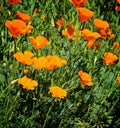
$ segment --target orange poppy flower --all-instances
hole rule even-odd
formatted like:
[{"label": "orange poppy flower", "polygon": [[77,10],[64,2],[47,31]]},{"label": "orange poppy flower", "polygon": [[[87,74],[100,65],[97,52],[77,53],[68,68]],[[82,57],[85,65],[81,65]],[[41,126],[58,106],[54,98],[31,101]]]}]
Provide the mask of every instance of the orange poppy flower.
[{"label": "orange poppy flower", "polygon": [[26,23],[24,21],[17,19],[12,21],[7,20],[9,21],[6,21],[5,26],[9,29],[11,34],[12,34],[13,38],[17,38],[20,34],[23,34],[30,33],[32,28],[34,28],[30,25],[26,26]]},{"label": "orange poppy flower", "polygon": [[64,59],[62,59],[55,55],[49,55],[45,58],[47,58],[47,62],[45,66],[45,69],[49,70],[53,70],[54,69],[62,66],[66,64],[68,62]]},{"label": "orange poppy flower", "polygon": [[64,27],[64,19],[62,18],[60,19],[58,19],[56,23],[58,26]]},{"label": "orange poppy flower", "polygon": [[73,39],[73,35],[75,31],[75,29],[74,25],[71,25],[71,26],[67,28],[64,30],[62,30],[62,35],[68,36],[66,37],[71,40]]},{"label": "orange poppy flower", "polygon": [[15,53],[13,56],[17,61],[23,64],[31,65],[32,63],[32,57],[35,55],[33,53],[29,51],[25,51],[24,54],[20,52]]},{"label": "orange poppy flower", "polygon": [[83,84],[90,86],[94,85],[93,84],[91,76],[87,73],[82,71],[81,69],[78,73],[78,74],[80,77],[80,83]]},{"label": "orange poppy flower", "polygon": [[117,61],[118,57],[112,53],[108,52],[105,52],[103,59],[106,64],[106,65],[110,65],[115,63]]},{"label": "orange poppy flower", "polygon": [[14,20],[12,21],[6,21],[5,26],[9,29],[11,33],[14,38],[18,37],[21,33],[21,31],[24,27],[25,29],[26,23],[21,20]]},{"label": "orange poppy flower", "polygon": [[38,58],[32,58],[33,66],[35,68],[39,70],[43,69],[44,67],[45,69],[45,65],[46,65],[48,60],[47,59],[46,57],[40,57]]},{"label": "orange poppy flower", "polygon": [[109,23],[106,21],[100,19],[96,19],[95,18],[94,23],[97,28],[97,29],[101,29],[106,30],[109,28]]},{"label": "orange poppy flower", "polygon": [[107,35],[111,38],[109,39],[113,39],[115,36],[115,34],[113,34],[111,29],[107,29]]},{"label": "orange poppy flower", "polygon": [[96,19],[95,18],[94,23],[98,29],[99,32],[102,37],[107,38],[105,37],[110,37],[110,39],[113,39],[115,36],[115,34],[113,34],[111,29],[109,29],[109,25],[108,22],[98,19]]},{"label": "orange poppy flower", "polygon": [[117,51],[119,47],[119,43],[118,42],[114,42],[112,48],[112,49]]},{"label": "orange poppy flower", "polygon": [[119,77],[118,75],[117,80],[118,85],[120,85],[120,75]]},{"label": "orange poppy flower", "polygon": [[68,0],[76,7],[80,7],[86,4],[87,2],[87,0]]},{"label": "orange poppy flower", "polygon": [[82,36],[84,37],[89,41],[94,41],[100,37],[102,36],[99,34],[100,33],[90,31],[89,29],[84,29],[82,32]]},{"label": "orange poppy flower", "polygon": [[13,5],[17,3],[21,2],[21,0],[8,0],[8,3],[11,5]]},{"label": "orange poppy flower", "polygon": [[79,18],[81,22],[84,22],[90,19],[94,16],[94,12],[89,10],[90,9],[88,9],[84,7],[77,8],[78,10]]},{"label": "orange poppy flower", "polygon": [[86,45],[88,48],[93,49],[94,47],[94,41],[88,41]]},{"label": "orange poppy flower", "polygon": [[[84,29],[82,32],[82,36],[86,38],[87,39],[87,43],[86,46],[91,49],[95,48],[93,47],[96,46],[97,49],[98,47],[96,45],[95,40],[101,37],[101,35],[99,33],[90,31],[89,29]],[[99,46],[100,46],[100,45],[99,44]]]},{"label": "orange poppy flower", "polygon": [[115,9],[116,11],[120,12],[120,6],[116,6]]},{"label": "orange poppy flower", "polygon": [[29,25],[26,26],[26,27],[21,30],[21,34],[24,34],[22,35],[29,33],[31,33],[31,31],[33,28],[33,26]]},{"label": "orange poppy flower", "polygon": [[50,43],[44,36],[40,36],[36,37],[36,39],[32,36],[30,36],[29,39],[33,45],[36,50],[37,50],[45,46],[51,45],[50,44]]},{"label": "orange poppy flower", "polygon": [[115,35],[116,34],[112,34],[108,37],[110,37],[110,39],[114,39]]},{"label": "orange poppy flower", "polygon": [[17,13],[17,18],[21,20],[22,20],[27,23],[28,22],[30,21],[30,16],[27,14],[23,13],[19,11]]},{"label": "orange poppy flower", "polygon": [[111,29],[107,29],[107,34],[109,37],[112,33],[112,30]]},{"label": "orange poppy flower", "polygon": [[93,49],[95,46],[97,50],[98,48],[99,50],[100,44],[98,42],[90,41],[88,41],[86,45],[88,48]]},{"label": "orange poppy flower", "polygon": [[38,85],[37,81],[31,79],[25,76],[23,77],[18,80],[18,84],[21,84],[24,89],[30,90],[34,90],[37,85],[38,87]]},{"label": "orange poppy flower", "polygon": [[66,97],[67,93],[67,91],[66,90],[61,88],[58,86],[51,86],[49,89],[50,92],[54,98],[62,98]]},{"label": "orange poppy flower", "polygon": [[107,33],[106,30],[102,29],[99,29],[99,32],[102,37],[105,38],[107,37]]},{"label": "orange poppy flower", "polygon": [[120,0],[116,0],[118,4],[120,4]]}]

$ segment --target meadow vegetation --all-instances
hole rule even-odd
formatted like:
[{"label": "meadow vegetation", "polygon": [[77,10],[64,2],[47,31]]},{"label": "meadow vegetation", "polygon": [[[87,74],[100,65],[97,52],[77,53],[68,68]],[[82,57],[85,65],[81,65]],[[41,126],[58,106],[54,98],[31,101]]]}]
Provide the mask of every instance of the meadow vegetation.
[{"label": "meadow vegetation", "polygon": [[0,0],[0,77],[0,128],[120,128],[120,46],[120,0],[51,0]]}]

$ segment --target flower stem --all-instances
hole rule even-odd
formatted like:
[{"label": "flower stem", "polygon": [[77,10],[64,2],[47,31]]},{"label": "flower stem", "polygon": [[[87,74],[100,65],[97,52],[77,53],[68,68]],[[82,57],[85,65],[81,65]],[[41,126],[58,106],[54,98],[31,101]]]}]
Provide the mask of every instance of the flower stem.
[{"label": "flower stem", "polygon": [[48,110],[48,112],[47,112],[45,120],[42,128],[45,128],[46,124],[49,119],[49,115],[54,104],[53,102],[52,104]]},{"label": "flower stem", "polygon": [[15,38],[14,40],[14,53],[16,53],[17,49],[17,44]]}]

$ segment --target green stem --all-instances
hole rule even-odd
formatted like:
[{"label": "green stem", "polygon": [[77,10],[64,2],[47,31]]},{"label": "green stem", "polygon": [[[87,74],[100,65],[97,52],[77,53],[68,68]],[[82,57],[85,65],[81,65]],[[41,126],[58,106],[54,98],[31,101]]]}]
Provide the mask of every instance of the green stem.
[{"label": "green stem", "polygon": [[49,115],[54,104],[54,101],[48,110],[48,112],[47,112],[45,120],[42,128],[45,128],[46,124],[49,119]]},{"label": "green stem", "polygon": [[7,115],[9,118],[7,119],[11,120],[12,116],[12,112],[14,108],[15,108],[17,103],[17,99],[18,99],[20,95],[20,91],[19,90],[13,100],[13,102],[12,102],[10,107],[8,106],[6,107],[9,107],[7,114]]},{"label": "green stem", "polygon": [[15,38],[14,40],[14,53],[16,53],[17,49],[17,44]]}]

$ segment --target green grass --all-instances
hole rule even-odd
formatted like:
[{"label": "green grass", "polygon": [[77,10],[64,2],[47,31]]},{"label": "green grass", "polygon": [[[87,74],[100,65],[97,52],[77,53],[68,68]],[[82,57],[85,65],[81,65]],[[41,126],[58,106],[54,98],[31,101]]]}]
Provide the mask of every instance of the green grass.
[{"label": "green grass", "polygon": [[[98,39],[98,41],[101,45],[99,49],[94,48],[92,50],[86,47],[86,39],[81,36],[80,41],[73,41],[62,35],[62,28],[56,25],[56,21],[61,17],[65,19],[66,23],[71,22],[80,29],[82,25],[78,19],[77,11],[73,5],[67,0],[22,0],[22,3],[18,3],[12,6],[8,4],[7,0],[3,1],[0,1],[0,5],[4,7],[0,11],[0,47],[0,116],[0,127],[3,128],[73,128],[120,128],[120,87],[117,83],[116,77],[120,75],[120,63],[119,58],[120,47],[117,52],[111,49],[113,42],[118,41],[120,44],[119,29],[120,31],[119,22],[119,13],[114,10],[114,6],[118,4],[114,1],[109,1],[106,5],[105,1],[89,1],[85,6],[91,10],[95,12],[94,17],[85,23],[84,27],[91,29],[89,30],[97,31],[93,22],[94,18],[99,18],[108,21],[113,32],[116,36],[112,41],[108,38],[104,39]],[[67,59],[67,64],[59,68],[50,71],[45,69],[41,70],[37,70],[29,66],[23,65],[15,60],[16,59],[12,57],[16,50],[22,52],[28,50],[32,52],[37,56],[57,55],[61,58]],[[31,33],[23,36],[21,34],[17,39],[13,39],[9,31],[5,26],[6,20],[12,20],[16,18],[16,11],[21,11],[30,15],[31,19],[29,23],[34,27]],[[17,82],[11,85],[11,81],[15,80],[24,76],[23,70],[27,68],[31,70],[30,74],[27,75],[38,82],[38,86],[32,91],[23,89]],[[37,51],[33,47],[28,38],[30,35],[35,37],[39,35],[43,35],[50,41],[50,45],[43,48]],[[67,90],[67,96],[63,99],[53,98],[49,91],[49,87],[53,85],[57,85]],[[77,73],[81,70],[88,73],[92,76],[93,86],[89,86],[80,84],[80,79]],[[118,56],[118,60],[115,64],[111,65],[106,65],[103,60],[104,53],[109,51],[113,53]],[[38,13],[36,17],[33,17],[33,12],[35,8],[40,8],[41,11]],[[40,17],[44,13],[46,21],[43,21]],[[110,11],[111,15],[107,15],[107,11]],[[10,11],[12,15],[8,16],[8,11]],[[66,25],[63,27],[67,27]]]}]

